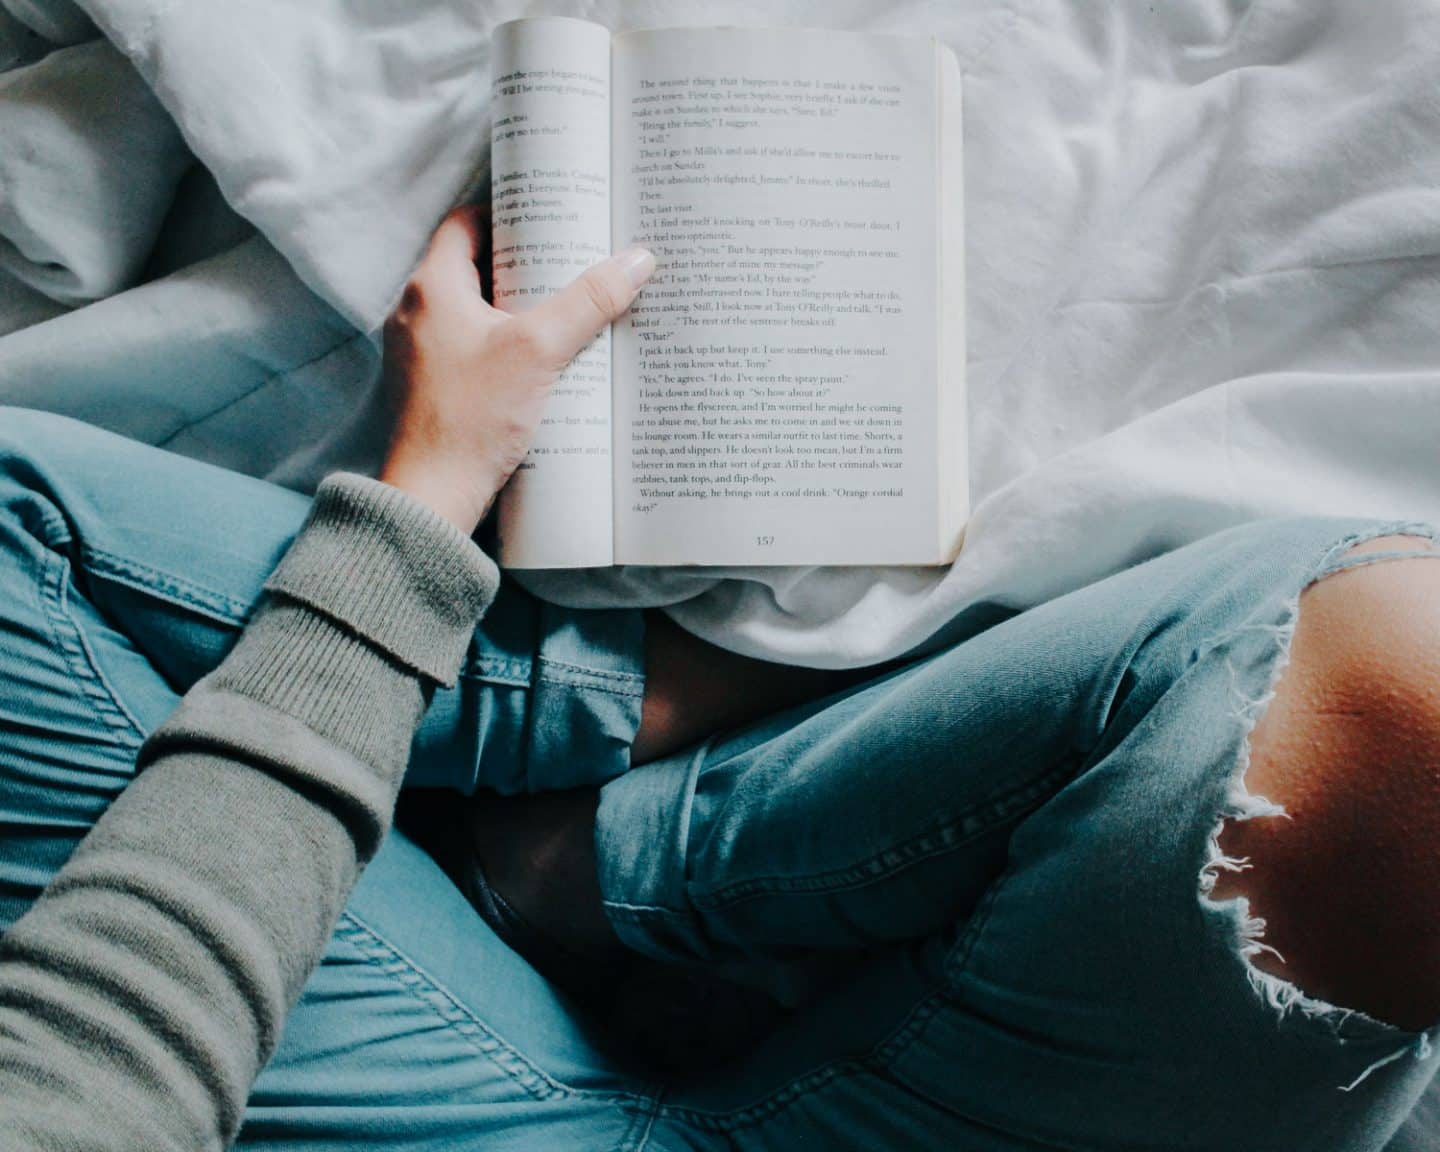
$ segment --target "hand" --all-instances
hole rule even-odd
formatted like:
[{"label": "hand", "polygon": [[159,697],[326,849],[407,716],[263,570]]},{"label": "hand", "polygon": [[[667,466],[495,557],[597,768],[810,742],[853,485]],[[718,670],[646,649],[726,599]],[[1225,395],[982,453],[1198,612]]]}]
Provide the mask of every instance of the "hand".
[{"label": "hand", "polygon": [[606,326],[623,314],[655,267],[653,254],[632,248],[594,266],[561,291],[524,314],[507,314],[485,301],[475,260],[484,242],[483,222],[474,207],[453,210],[440,226],[384,329],[385,373],[398,413],[380,479],[410,493],[470,535],[530,448],[552,385],[571,360]]}]

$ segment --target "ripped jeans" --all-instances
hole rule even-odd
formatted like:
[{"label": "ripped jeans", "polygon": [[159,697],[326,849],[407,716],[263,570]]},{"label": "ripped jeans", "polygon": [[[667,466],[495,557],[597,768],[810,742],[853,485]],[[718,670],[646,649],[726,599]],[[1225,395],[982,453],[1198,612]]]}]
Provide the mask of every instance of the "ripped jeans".
[{"label": "ripped jeans", "polygon": [[[1265,811],[1242,787],[1248,736],[1282,667],[1302,588],[1342,566],[1353,543],[1413,527],[1334,520],[1282,520],[1233,528],[997,624],[947,650],[644,767],[626,770],[644,682],[639,614],[570,612],[539,604],[509,585],[481,625],[458,687],[437,695],[415,741],[411,782],[510,791],[604,781],[595,836],[608,917],[633,949],[679,963],[718,966],[792,1001],[784,1021],[745,1056],[710,1074],[657,1080],[626,1065],[558,993],[492,934],[433,861],[397,831],[365,873],[252,1098],[239,1144],[252,1148],[751,1150],[779,1148],[1011,1151],[1040,1149],[1377,1150],[1385,1148],[1435,1077],[1434,1033],[1411,1033],[1312,998],[1254,968],[1255,926],[1241,902],[1212,900],[1220,822]],[[130,777],[136,748],[189,684],[221,660],[306,511],[302,497],[51,417],[0,408],[0,930],[19,916]]]}]

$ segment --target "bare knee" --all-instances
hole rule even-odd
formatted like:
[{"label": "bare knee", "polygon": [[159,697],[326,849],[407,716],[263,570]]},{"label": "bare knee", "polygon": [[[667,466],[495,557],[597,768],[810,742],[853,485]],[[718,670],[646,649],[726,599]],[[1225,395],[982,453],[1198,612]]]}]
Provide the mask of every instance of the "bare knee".
[{"label": "bare knee", "polygon": [[[1266,925],[1264,941],[1280,955],[1264,954],[1255,963],[1311,995],[1414,1030],[1440,1022],[1440,558],[1384,561],[1339,572],[1311,587],[1302,597],[1289,665],[1252,736],[1247,788],[1283,807],[1288,818],[1261,818],[1226,824],[1219,841],[1226,856],[1249,859],[1249,870],[1228,876],[1215,889],[1217,899],[1243,894]],[[1436,550],[1419,537],[1390,537],[1359,547],[1355,552]]]}]

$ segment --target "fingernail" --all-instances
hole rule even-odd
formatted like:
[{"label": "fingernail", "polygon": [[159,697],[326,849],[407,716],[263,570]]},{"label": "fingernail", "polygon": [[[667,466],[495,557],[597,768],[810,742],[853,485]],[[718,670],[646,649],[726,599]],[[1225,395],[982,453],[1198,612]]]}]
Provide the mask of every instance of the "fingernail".
[{"label": "fingernail", "polygon": [[637,288],[643,285],[652,275],[656,267],[656,259],[652,252],[642,247],[631,247],[616,254],[613,258],[620,269],[624,272],[632,286]]}]

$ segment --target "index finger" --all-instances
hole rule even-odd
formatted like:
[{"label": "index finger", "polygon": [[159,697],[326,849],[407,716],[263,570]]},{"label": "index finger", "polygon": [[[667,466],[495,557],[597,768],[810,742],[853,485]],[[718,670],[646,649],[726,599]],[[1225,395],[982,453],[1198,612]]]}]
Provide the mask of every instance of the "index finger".
[{"label": "index finger", "polygon": [[433,235],[428,249],[413,277],[428,286],[450,290],[462,289],[479,291],[481,285],[479,269],[476,262],[486,241],[480,209],[473,205],[463,205],[454,209],[446,216]]}]

